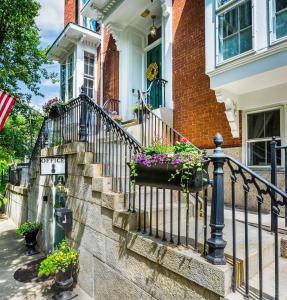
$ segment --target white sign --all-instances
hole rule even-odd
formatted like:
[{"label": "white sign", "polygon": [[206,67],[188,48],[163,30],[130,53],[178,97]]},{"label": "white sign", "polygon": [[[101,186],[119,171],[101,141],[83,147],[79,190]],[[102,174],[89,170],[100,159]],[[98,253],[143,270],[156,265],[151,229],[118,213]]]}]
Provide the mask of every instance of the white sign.
[{"label": "white sign", "polygon": [[56,157],[42,157],[40,158],[41,170],[40,174],[43,175],[66,175],[66,160],[65,156],[58,156]]}]

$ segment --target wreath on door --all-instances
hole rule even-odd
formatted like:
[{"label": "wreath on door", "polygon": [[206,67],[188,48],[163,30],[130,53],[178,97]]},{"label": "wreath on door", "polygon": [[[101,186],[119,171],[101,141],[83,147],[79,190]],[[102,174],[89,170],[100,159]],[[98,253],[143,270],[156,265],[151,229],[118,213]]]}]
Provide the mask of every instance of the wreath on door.
[{"label": "wreath on door", "polygon": [[157,63],[151,63],[148,67],[146,71],[146,75],[148,80],[151,81],[152,81],[157,78],[158,72],[158,67]]}]

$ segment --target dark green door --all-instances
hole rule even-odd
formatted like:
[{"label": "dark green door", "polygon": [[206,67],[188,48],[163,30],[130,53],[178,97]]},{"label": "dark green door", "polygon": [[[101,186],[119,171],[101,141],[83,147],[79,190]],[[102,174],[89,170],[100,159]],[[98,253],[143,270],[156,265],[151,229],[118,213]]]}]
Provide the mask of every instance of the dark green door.
[{"label": "dark green door", "polygon": [[[156,63],[158,66],[158,73],[157,78],[161,78],[162,67],[161,56],[161,45],[159,45],[147,52],[147,67],[152,63]],[[150,99],[149,103],[151,104],[153,109],[158,108],[162,106],[162,89],[159,87],[153,86],[153,87],[150,94]],[[148,79],[147,81],[148,88],[151,82]]]}]

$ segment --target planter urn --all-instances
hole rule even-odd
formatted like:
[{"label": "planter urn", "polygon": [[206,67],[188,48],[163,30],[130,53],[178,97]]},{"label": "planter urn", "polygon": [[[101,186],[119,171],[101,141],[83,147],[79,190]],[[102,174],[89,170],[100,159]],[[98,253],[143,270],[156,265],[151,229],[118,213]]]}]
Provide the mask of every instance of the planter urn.
[{"label": "planter urn", "polygon": [[29,256],[33,255],[38,253],[38,252],[35,248],[37,244],[37,240],[36,238],[39,231],[39,229],[38,229],[26,233],[25,236],[26,247],[27,249],[26,255]]}]

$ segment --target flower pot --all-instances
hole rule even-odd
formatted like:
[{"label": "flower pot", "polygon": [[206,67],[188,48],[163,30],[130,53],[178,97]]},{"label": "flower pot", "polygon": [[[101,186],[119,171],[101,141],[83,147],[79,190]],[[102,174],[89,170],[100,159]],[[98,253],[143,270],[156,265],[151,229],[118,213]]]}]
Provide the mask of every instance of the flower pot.
[{"label": "flower pot", "polygon": [[71,264],[66,270],[65,272],[59,271],[55,274],[55,283],[57,287],[58,288],[63,291],[71,288],[73,284],[73,264]]},{"label": "flower pot", "polygon": [[52,118],[56,118],[60,116],[64,113],[64,108],[60,105],[54,105],[50,108],[49,113],[49,117]]},{"label": "flower pot", "polygon": [[37,242],[36,238],[39,231],[39,229],[38,229],[26,233],[25,236],[26,247],[27,249],[26,255],[29,256],[39,253],[35,248],[37,244]]},{"label": "flower pot", "polygon": [[[170,180],[172,178],[172,174],[175,174],[176,168],[172,165],[164,165],[148,167],[137,163],[136,171],[138,175],[135,178],[135,183],[138,185],[169,189],[177,190],[181,190],[182,188],[180,184],[181,179],[179,174],[174,179]],[[189,192],[193,193],[198,192],[208,185],[208,180],[209,178],[207,168],[207,164],[205,164],[203,170],[201,171],[194,170],[193,174],[190,179],[188,184]]]}]

